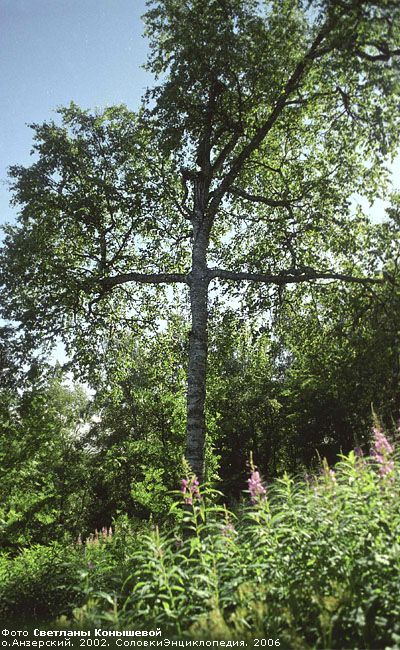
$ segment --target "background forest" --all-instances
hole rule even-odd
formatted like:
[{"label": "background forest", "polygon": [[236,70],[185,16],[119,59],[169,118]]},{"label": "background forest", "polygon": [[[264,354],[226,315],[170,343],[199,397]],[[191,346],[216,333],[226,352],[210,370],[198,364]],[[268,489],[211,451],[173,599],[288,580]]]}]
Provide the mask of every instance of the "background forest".
[{"label": "background forest", "polygon": [[[10,167],[10,187],[19,218],[5,227],[0,253],[0,545],[0,614],[9,620],[20,618],[67,627],[161,628],[167,636],[227,639],[280,638],[282,648],[399,647],[400,512],[398,494],[400,471],[397,450],[400,410],[399,283],[400,195],[392,189],[388,167],[398,151],[399,101],[400,10],[396,1],[352,0],[254,2],[250,0],[152,1],[144,18],[150,52],[147,67],[156,80],[136,114],[123,105],[85,112],[73,103],[59,110],[55,120],[33,125],[33,163]],[[387,199],[384,220],[371,219],[356,203],[359,197]],[[54,363],[54,348],[66,350]]]},{"label": "background forest", "polygon": [[[63,538],[66,532],[77,538],[109,525],[122,513],[136,519],[162,521],[172,502],[169,491],[176,489],[183,474],[182,459],[184,445],[186,344],[185,323],[179,316],[158,336],[129,337],[108,350],[98,362],[99,381],[97,393],[89,396],[86,389],[66,383],[64,370],[35,360],[21,371],[21,362],[7,339],[7,328],[3,328],[1,425],[3,511],[2,542],[5,548],[17,550],[21,545]],[[360,446],[368,450],[372,421],[371,405],[389,429],[397,421],[399,388],[398,296],[391,286],[378,291],[350,290],[328,286],[307,302],[302,292],[294,292],[280,308],[280,318],[273,330],[236,317],[233,311],[218,318],[212,333],[208,394],[208,479],[216,480],[231,504],[237,501],[246,485],[250,453],[268,481],[288,471],[297,475],[317,469],[323,457],[334,463],[339,455]]]}]

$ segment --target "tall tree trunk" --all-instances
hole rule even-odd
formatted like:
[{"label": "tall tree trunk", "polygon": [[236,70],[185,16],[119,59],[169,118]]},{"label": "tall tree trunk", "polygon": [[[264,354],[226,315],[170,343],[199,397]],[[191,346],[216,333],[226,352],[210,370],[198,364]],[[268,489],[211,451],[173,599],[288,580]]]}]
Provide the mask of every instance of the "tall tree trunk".
[{"label": "tall tree trunk", "polygon": [[193,279],[190,288],[191,318],[191,331],[189,337],[189,354],[187,400],[187,424],[186,447],[186,457],[193,471],[200,480],[203,478],[204,468],[205,423],[206,374],[208,345],[207,341],[207,332],[208,310],[207,306],[208,286],[207,279]]},{"label": "tall tree trunk", "polygon": [[189,350],[187,402],[186,458],[199,480],[204,477],[205,419],[206,381],[208,343],[208,294],[207,259],[210,225],[205,217],[205,213],[208,191],[207,182],[200,177],[195,181],[194,192],[192,266],[190,277],[191,330],[189,337]]}]

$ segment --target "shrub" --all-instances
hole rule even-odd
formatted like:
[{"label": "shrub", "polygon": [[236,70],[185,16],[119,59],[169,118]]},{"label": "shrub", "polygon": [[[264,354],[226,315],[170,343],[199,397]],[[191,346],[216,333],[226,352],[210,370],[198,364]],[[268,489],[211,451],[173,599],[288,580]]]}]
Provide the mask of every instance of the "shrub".
[{"label": "shrub", "polygon": [[97,531],[82,542],[81,538],[74,542],[54,542],[49,545],[34,545],[24,549],[14,557],[4,554],[0,556],[0,617],[17,620],[23,616],[24,621],[41,622],[53,620],[61,616],[72,617],[74,609],[84,604],[87,600],[107,591],[107,598],[112,600],[116,598],[128,572],[132,567],[131,557],[136,548],[135,544],[140,538],[140,530],[132,530],[132,524],[122,517],[117,521],[116,534],[111,528]]},{"label": "shrub", "polygon": [[80,601],[76,588],[81,561],[80,555],[75,547],[69,544],[54,543],[48,546],[36,545],[22,550],[20,554],[13,558],[2,555],[0,559],[0,616],[5,619],[23,617],[25,621],[39,621],[53,618],[61,614],[70,612],[72,607],[78,605]]},{"label": "shrub", "polygon": [[182,479],[181,489],[171,509],[171,528],[166,532],[150,527],[134,531],[126,518],[118,522],[116,535],[104,530],[91,536],[82,544],[31,547],[12,560],[4,556],[0,560],[0,612],[11,615],[22,610],[25,616],[50,618],[66,614],[63,624],[133,629],[160,627],[165,635],[186,638],[238,639],[250,641],[254,638],[279,639],[282,648],[398,648],[400,643],[400,500],[400,459],[382,431],[375,428],[370,456],[365,457],[358,451],[345,456],[331,469],[324,460],[319,476],[294,479],[286,475],[267,487],[255,467],[248,481],[249,495],[236,513],[229,512],[223,504],[222,495],[206,486],[200,487],[194,476]]},{"label": "shrub", "polygon": [[[124,628],[161,627],[165,634],[228,639],[279,638],[283,648],[366,648],[397,647],[400,640],[400,545],[399,459],[383,441],[381,433],[375,437],[373,453],[368,459],[351,452],[332,469],[324,462],[320,476],[295,480],[288,476],[276,481],[266,490],[258,473],[254,470],[248,484],[252,503],[235,515],[219,504],[219,495],[209,489],[198,490],[197,482],[190,478],[183,480],[181,497],[173,509],[181,509],[181,520],[169,534],[160,533],[158,529],[144,535],[141,547],[132,554],[132,570],[123,587],[119,598],[108,611],[110,624]],[[104,619],[104,604],[98,598],[86,607],[82,621],[95,624]]]}]

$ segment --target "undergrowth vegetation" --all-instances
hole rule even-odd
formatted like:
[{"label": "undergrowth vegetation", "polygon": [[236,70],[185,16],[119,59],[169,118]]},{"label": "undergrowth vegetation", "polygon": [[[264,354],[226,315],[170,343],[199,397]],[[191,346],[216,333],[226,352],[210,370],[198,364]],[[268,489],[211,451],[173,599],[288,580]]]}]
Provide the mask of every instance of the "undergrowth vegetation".
[{"label": "undergrowth vegetation", "polygon": [[397,648],[400,643],[400,500],[400,458],[383,432],[375,427],[372,449],[366,457],[359,448],[344,457],[331,469],[324,460],[319,474],[294,479],[286,475],[267,486],[253,465],[246,494],[236,512],[228,512],[221,493],[208,486],[199,486],[194,476],[184,478],[164,528],[148,525],[134,531],[127,518],[119,519],[114,529],[104,529],[85,540],[27,548],[14,558],[3,556],[0,565],[0,610],[3,615],[13,616],[22,611],[29,617],[55,619],[62,625],[84,627],[98,626],[119,629],[160,628],[168,636],[223,639],[279,638],[282,648]]}]

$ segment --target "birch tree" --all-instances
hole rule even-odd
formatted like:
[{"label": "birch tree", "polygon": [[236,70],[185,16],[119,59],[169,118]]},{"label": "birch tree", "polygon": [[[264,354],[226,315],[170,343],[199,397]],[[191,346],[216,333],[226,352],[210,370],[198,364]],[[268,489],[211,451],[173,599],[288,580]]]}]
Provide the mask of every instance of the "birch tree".
[{"label": "birch tree", "polygon": [[15,203],[20,209],[18,225],[7,227],[1,258],[3,316],[17,320],[36,341],[62,336],[69,351],[77,352],[82,368],[102,337],[132,323],[145,325],[166,314],[159,306],[172,298],[165,288],[178,285],[187,291],[190,314],[188,363],[186,456],[195,474],[202,478],[204,467],[205,411],[210,291],[218,285],[251,301],[293,284],[332,281],[364,284],[381,281],[378,270],[373,277],[363,274],[357,235],[365,225],[360,215],[352,214],[352,197],[356,192],[372,199],[386,188],[385,164],[395,152],[398,127],[400,28],[400,7],[396,0],[275,0],[154,0],[144,17],[150,52],[147,68],[155,75],[155,86],[147,91],[142,108],[136,114],[121,106],[93,114],[74,105],[60,110],[61,121],[33,125],[35,161],[31,166],[10,168]]}]

